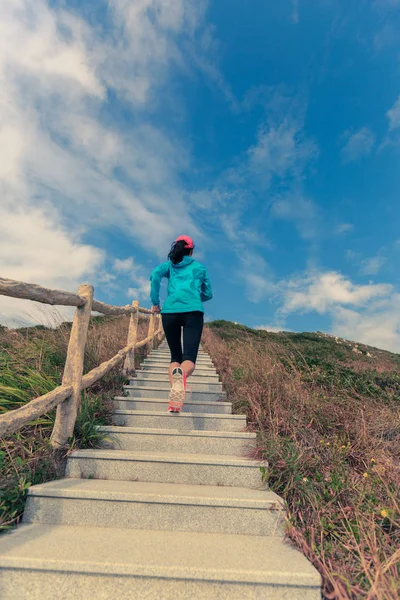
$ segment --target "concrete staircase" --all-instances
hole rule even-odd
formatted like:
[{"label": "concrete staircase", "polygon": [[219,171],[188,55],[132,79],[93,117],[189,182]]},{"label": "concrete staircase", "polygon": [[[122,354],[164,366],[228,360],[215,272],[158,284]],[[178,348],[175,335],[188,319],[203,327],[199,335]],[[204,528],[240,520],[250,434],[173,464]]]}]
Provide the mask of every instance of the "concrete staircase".
[{"label": "concrete staircase", "polygon": [[255,442],[255,434],[245,432],[245,416],[231,414],[231,408],[212,362],[207,354],[200,352],[196,373],[189,381],[193,391],[180,416],[167,413],[169,353],[164,343],[144,361],[143,367],[125,388],[125,396],[115,398],[114,425],[100,428],[108,437],[102,450],[77,450],[68,457],[65,479],[30,487],[22,525],[0,539],[0,599],[5,600],[162,599],[259,599],[320,600],[320,576],[304,556],[283,542],[283,525],[280,497],[262,487],[260,463],[245,457]]}]

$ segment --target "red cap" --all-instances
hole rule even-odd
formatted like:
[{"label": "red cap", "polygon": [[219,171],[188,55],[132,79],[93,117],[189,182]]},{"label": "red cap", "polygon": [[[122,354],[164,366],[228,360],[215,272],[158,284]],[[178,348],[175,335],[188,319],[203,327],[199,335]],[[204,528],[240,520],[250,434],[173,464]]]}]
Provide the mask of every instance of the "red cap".
[{"label": "red cap", "polygon": [[186,241],[185,248],[193,249],[194,247],[194,243],[192,239],[188,236],[182,235],[184,236],[180,236],[174,241],[176,242],[181,241]]}]

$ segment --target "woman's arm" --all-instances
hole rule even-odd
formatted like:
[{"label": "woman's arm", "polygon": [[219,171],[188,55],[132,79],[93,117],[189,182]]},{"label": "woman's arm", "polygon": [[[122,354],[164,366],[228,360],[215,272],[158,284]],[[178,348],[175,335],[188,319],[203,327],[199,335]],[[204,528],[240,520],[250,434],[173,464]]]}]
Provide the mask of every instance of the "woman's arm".
[{"label": "woman's arm", "polygon": [[201,287],[201,301],[204,302],[211,300],[213,296],[211,284],[208,274],[207,270],[205,270],[205,273],[204,280]]},{"label": "woman's arm", "polygon": [[153,307],[160,307],[160,297],[159,299],[161,279],[167,275],[169,270],[169,263],[162,263],[162,264],[155,268],[151,274],[150,279],[151,283],[150,296]]}]

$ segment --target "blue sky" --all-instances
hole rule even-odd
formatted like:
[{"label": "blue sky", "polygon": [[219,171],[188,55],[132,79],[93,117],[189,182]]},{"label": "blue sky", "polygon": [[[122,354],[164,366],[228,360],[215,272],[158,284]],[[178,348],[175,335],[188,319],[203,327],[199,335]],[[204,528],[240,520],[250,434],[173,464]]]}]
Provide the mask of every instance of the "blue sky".
[{"label": "blue sky", "polygon": [[[329,0],[236,1],[142,0],[53,1],[37,0],[34,11],[29,0],[3,0],[0,28],[0,214],[2,240],[0,255],[1,276],[73,291],[83,281],[93,282],[97,299],[122,305],[137,297],[148,307],[148,279],[152,268],[167,256],[171,240],[183,233],[195,238],[197,256],[208,268],[216,297],[206,307],[207,319],[222,318],[272,330],[323,331],[400,352],[400,302],[399,279],[400,239],[399,164],[400,116],[400,0],[351,1]],[[25,304],[0,297],[1,321],[9,323],[43,318]]]}]

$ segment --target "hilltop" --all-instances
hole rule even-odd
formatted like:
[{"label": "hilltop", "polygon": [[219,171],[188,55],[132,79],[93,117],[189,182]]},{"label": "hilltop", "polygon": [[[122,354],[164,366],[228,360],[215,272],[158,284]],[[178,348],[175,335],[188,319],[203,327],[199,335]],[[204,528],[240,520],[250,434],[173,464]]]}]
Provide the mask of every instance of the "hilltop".
[{"label": "hilltop", "polygon": [[247,342],[260,347],[268,347],[274,355],[284,362],[293,359],[293,366],[301,372],[303,380],[332,390],[344,392],[360,397],[378,397],[382,400],[386,398],[400,402],[400,355],[387,351],[320,332],[306,332],[302,333],[286,332],[278,333],[255,329],[225,321],[219,320],[209,324],[210,329],[217,334],[219,338],[227,342]]}]

